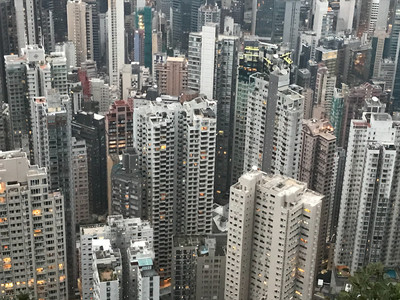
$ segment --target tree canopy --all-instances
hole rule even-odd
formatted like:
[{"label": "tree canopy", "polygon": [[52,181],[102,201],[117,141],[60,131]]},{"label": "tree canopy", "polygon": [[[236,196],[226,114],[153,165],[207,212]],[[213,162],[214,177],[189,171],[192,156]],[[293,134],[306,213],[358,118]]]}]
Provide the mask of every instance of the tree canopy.
[{"label": "tree canopy", "polygon": [[385,271],[383,265],[379,263],[374,263],[367,266],[354,274],[354,276],[350,276],[349,281],[352,286],[351,291],[348,292],[342,291],[336,300],[348,300],[352,299],[361,300],[396,300],[400,299],[400,284],[394,282],[387,276],[385,276]]}]

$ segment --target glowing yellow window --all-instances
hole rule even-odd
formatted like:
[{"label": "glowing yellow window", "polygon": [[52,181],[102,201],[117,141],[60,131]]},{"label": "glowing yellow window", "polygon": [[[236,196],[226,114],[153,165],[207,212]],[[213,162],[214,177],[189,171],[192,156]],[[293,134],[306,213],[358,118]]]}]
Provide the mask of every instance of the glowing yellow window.
[{"label": "glowing yellow window", "polygon": [[39,209],[35,209],[37,210],[33,210],[32,213],[32,214],[37,216],[40,215],[41,215],[41,210]]},{"label": "glowing yellow window", "polygon": [[6,257],[4,258],[3,259],[3,263],[10,263],[11,262],[11,258],[10,257]]},{"label": "glowing yellow window", "polygon": [[310,210],[306,208],[305,207],[304,211],[310,213],[312,211]]},{"label": "glowing yellow window", "polygon": [[203,130],[207,130],[209,128],[206,126],[204,126],[200,129]]},{"label": "glowing yellow window", "polygon": [[0,223],[6,222],[7,220],[7,218],[0,218]]},{"label": "glowing yellow window", "polygon": [[62,263],[58,265],[58,266],[61,271],[64,267],[64,266]]},{"label": "glowing yellow window", "polygon": [[161,145],[161,149],[164,150],[166,149],[166,145]]}]

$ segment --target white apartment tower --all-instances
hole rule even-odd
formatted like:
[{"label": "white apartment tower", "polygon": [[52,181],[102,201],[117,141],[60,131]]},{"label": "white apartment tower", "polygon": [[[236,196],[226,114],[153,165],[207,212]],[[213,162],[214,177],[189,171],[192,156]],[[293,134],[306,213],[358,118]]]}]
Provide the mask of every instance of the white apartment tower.
[{"label": "white apartment tower", "polygon": [[108,64],[109,80],[110,86],[112,85],[119,88],[119,71],[123,68],[125,61],[125,50],[124,11],[124,0],[108,0],[108,11],[107,15],[108,29]]},{"label": "white apartment tower", "polygon": [[190,33],[189,38],[188,61],[188,88],[198,91],[202,94],[206,95],[209,99],[213,99],[214,85],[215,53],[216,44],[217,26],[210,24],[202,27],[202,31],[197,33]]},{"label": "white apartment tower", "polygon": [[66,255],[66,246],[63,198],[61,192],[50,192],[46,169],[40,168],[36,165],[30,165],[26,153],[19,150],[0,152],[0,229],[2,233],[0,239],[1,246],[0,251],[2,266],[0,273],[0,294],[12,297],[26,292],[35,299],[67,300]]},{"label": "white apartment tower", "polygon": [[187,102],[166,104],[161,101],[151,102],[134,110],[134,147],[139,150],[139,167],[142,173],[143,189],[148,192],[143,194],[142,210],[150,221],[154,229],[154,234],[155,265],[159,267],[160,276],[162,280],[168,279],[171,273],[172,235],[177,234],[207,234],[212,232],[212,214],[215,154],[216,132],[216,117],[215,112],[216,102],[199,97]]},{"label": "white apartment tower", "polygon": [[400,225],[398,219],[400,211],[400,204],[398,200],[399,190],[398,184],[399,180],[398,174],[399,166],[398,150],[400,138],[400,124],[392,120],[390,114],[380,113],[364,113],[362,120],[352,120],[350,129],[346,163],[344,176],[336,243],[335,261],[336,265],[347,265],[352,273],[369,263],[376,262],[381,262],[389,268],[399,264],[399,252],[398,245]]},{"label": "white apartment tower", "polygon": [[281,175],[269,175],[260,171],[252,171],[241,176],[238,183],[231,187],[228,230],[228,240],[226,261],[225,300],[260,299],[270,300],[275,299],[312,299],[315,274],[315,257],[317,253],[321,207],[323,196],[307,189],[306,184]]}]

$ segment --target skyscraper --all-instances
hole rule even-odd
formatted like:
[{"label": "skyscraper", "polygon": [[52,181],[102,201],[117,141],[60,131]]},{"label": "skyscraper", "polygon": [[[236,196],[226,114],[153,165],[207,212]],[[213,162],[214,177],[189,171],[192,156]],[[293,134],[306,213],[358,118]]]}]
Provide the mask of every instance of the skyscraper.
[{"label": "skyscraper", "polygon": [[110,84],[118,88],[119,88],[119,73],[123,66],[125,62],[125,54],[124,13],[124,0],[108,0],[108,11],[107,15],[108,29],[108,68],[109,80]]},{"label": "skyscraper", "polygon": [[297,178],[300,159],[301,136],[303,109],[303,96],[299,94],[288,86],[289,80],[289,75],[287,71],[283,69],[266,74],[257,73],[251,76],[251,80],[253,80],[253,92],[249,94],[247,105],[247,115],[243,172],[247,172],[254,167],[264,171]]},{"label": "skyscraper", "polygon": [[216,102],[202,98],[197,98],[182,104],[176,103],[167,104],[159,101],[149,103],[136,109],[134,113],[134,137],[135,147],[139,152],[139,166],[142,174],[143,188],[148,193],[142,193],[143,197],[142,211],[146,213],[145,217],[149,219],[153,226],[155,235],[154,248],[156,255],[155,262],[162,280],[167,280],[171,275],[172,238],[173,234],[210,234],[212,229],[212,206],[214,195],[213,185],[214,179],[216,120],[215,112]]},{"label": "skyscraper", "polygon": [[364,113],[361,119],[353,119],[351,123],[345,170],[343,181],[343,186],[336,244],[335,261],[336,265],[347,265],[352,273],[372,262],[381,262],[388,267],[393,267],[399,263],[397,242],[399,237],[398,223],[399,202],[397,197],[398,193],[397,185],[398,179],[398,142],[400,130],[399,122],[394,122],[389,114],[381,113]]},{"label": "skyscraper", "polygon": [[90,214],[94,214],[103,215],[107,210],[107,170],[106,147],[105,117],[97,114],[79,111],[78,113],[73,116],[72,125],[72,135],[78,140],[84,140],[86,145],[88,164],[89,203],[89,208]]},{"label": "skyscraper", "polygon": [[35,165],[30,165],[26,153],[17,150],[6,152],[0,152],[0,175],[1,179],[0,188],[0,210],[1,214],[0,225],[2,232],[0,239],[1,243],[0,254],[2,258],[2,269],[0,273],[1,283],[0,290],[3,295],[13,297],[23,293],[27,293],[37,299],[68,299],[66,263],[66,234],[64,219],[64,203],[63,195],[57,191],[51,191],[46,170]]},{"label": "skyscraper", "polygon": [[270,39],[271,43],[278,43],[282,42],[288,44],[292,50],[295,46],[295,40],[297,40],[300,23],[300,10],[301,2],[297,0],[279,1],[281,0],[268,0],[262,1],[258,0],[257,10],[255,23],[251,26],[255,26],[255,34],[261,37],[265,37]]},{"label": "skyscraper", "polygon": [[238,53],[239,41],[237,37],[220,35],[216,43],[215,58],[215,78],[213,98],[217,100],[217,138],[215,186],[215,199],[217,202],[223,199],[228,200],[229,188],[231,184],[231,172],[233,137],[233,125],[236,94]]},{"label": "skyscraper", "polygon": [[32,128],[33,152],[34,162],[40,166],[46,168],[49,181],[49,188],[52,190],[60,190],[63,195],[65,214],[65,226],[70,229],[66,233],[69,286],[70,292],[73,292],[73,287],[75,287],[77,275],[75,249],[75,204],[72,189],[73,185],[71,163],[72,148],[71,143],[71,114],[69,98],[67,95],[60,96],[55,90],[49,90],[46,97],[33,97],[30,103]]},{"label": "skyscraper", "polygon": [[321,220],[319,232],[320,238],[318,255],[316,258],[316,266],[319,271],[327,268],[328,256],[328,246],[326,241],[330,239],[335,232],[331,232],[332,222],[332,213],[334,202],[334,193],[336,181],[335,174],[336,138],[333,134],[333,128],[327,120],[318,120],[312,119],[303,121],[301,156],[300,163],[298,180],[307,183],[308,188],[325,196],[321,205]]},{"label": "skyscraper", "polygon": [[229,300],[238,299],[282,299],[301,296],[305,299],[312,299],[315,273],[315,258],[317,251],[321,213],[321,208],[323,196],[306,188],[306,184],[280,175],[271,175],[258,171],[252,171],[241,176],[238,182],[231,187],[226,268],[225,291],[225,299]]},{"label": "skyscraper", "polygon": [[78,224],[88,223],[91,219],[89,205],[89,193],[88,170],[88,160],[86,144],[85,140],[78,140],[74,137],[72,137],[71,145],[72,151],[71,155],[72,189],[72,197],[74,198],[75,208],[75,223]]},{"label": "skyscraper", "polygon": [[67,2],[68,39],[75,44],[76,54],[76,61],[78,66],[87,59],[93,59],[93,34],[94,34],[92,26],[92,9],[86,3],[79,0],[75,0]]}]

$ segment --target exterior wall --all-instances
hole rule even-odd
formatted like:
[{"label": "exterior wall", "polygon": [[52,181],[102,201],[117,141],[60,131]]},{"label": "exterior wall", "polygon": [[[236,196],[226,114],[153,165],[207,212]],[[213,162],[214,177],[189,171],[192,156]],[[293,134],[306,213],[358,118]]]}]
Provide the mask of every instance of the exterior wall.
[{"label": "exterior wall", "polygon": [[317,253],[321,207],[323,196],[306,189],[306,185],[290,178],[278,175],[268,175],[259,171],[253,171],[242,175],[237,184],[231,186],[230,212],[229,216],[225,290],[225,299],[265,299],[288,298],[311,299],[315,277],[315,257]]},{"label": "exterior wall", "polygon": [[[66,243],[64,223],[64,200],[61,192],[50,192],[47,176],[46,169],[29,165],[26,153],[19,151],[0,152],[1,167],[0,172],[2,181],[0,185],[0,231],[2,232],[0,253],[3,263],[2,271],[0,273],[0,280],[3,284],[0,289],[5,295],[15,296],[21,293],[28,293],[36,299],[68,299],[66,269]],[[9,243],[12,236],[13,243]]]}]

